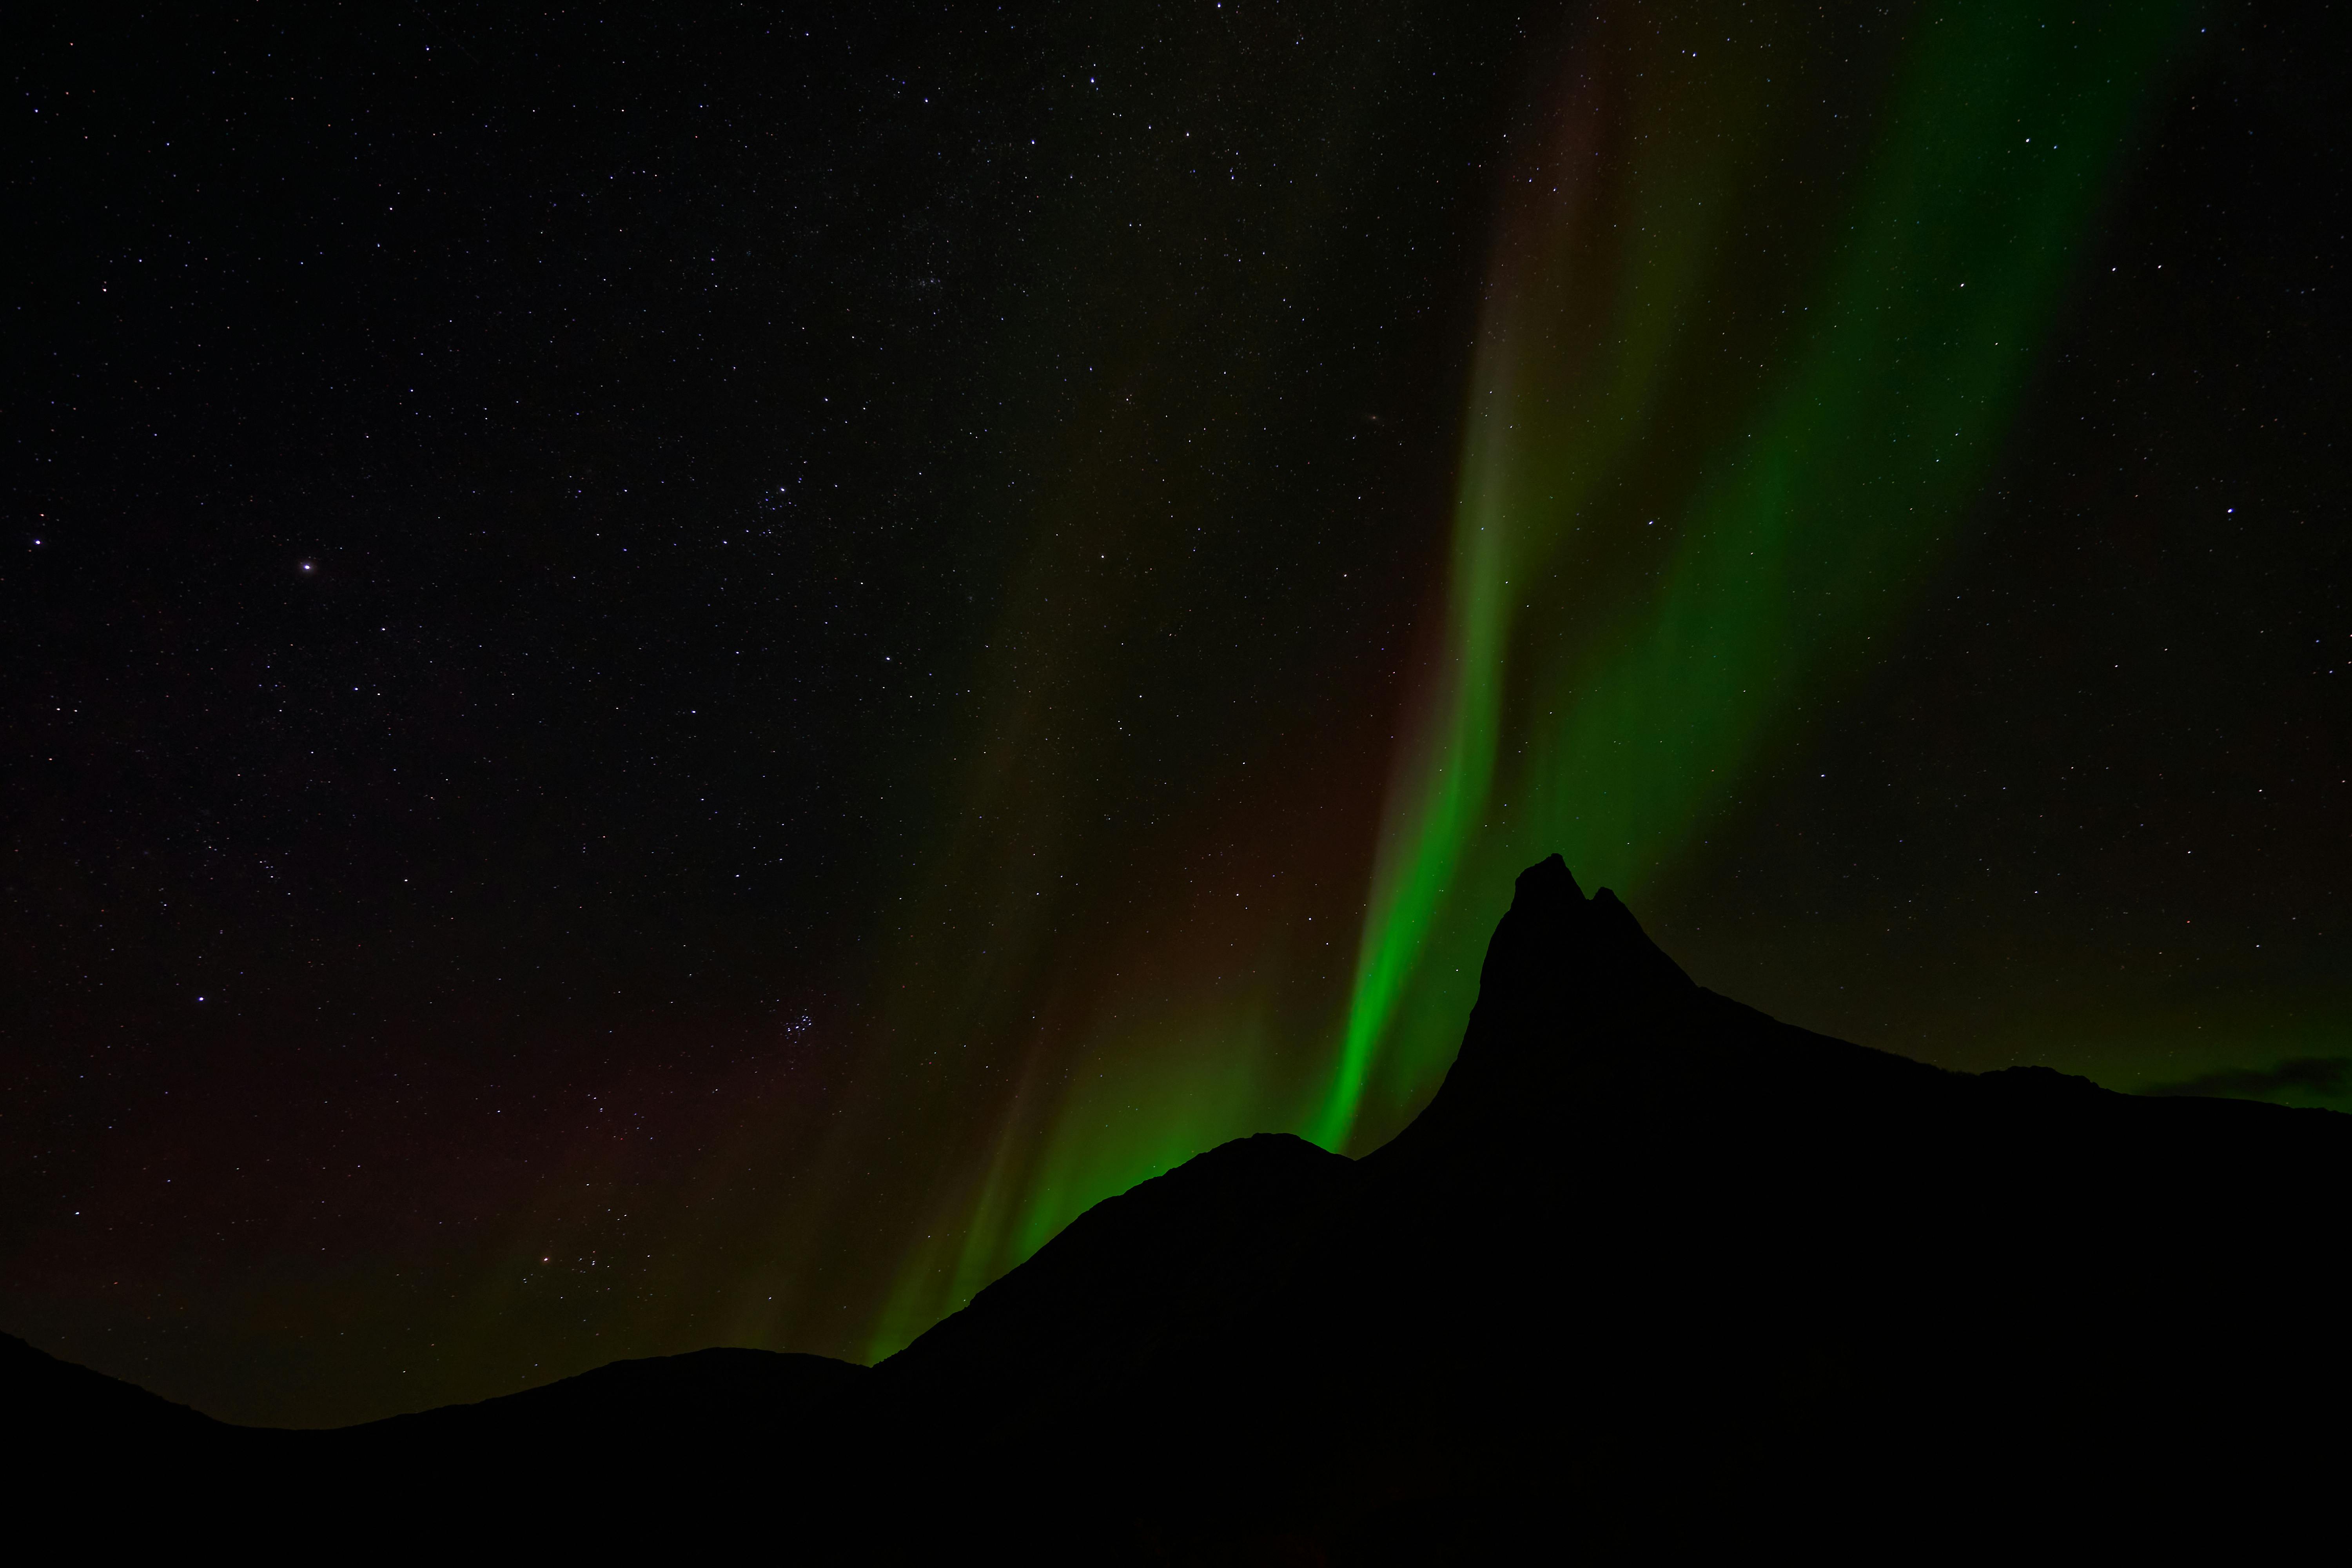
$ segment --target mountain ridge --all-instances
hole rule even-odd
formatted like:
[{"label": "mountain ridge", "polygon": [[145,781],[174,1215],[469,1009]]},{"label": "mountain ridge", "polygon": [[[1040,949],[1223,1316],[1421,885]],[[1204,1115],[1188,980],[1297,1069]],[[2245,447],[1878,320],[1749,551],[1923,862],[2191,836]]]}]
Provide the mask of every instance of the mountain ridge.
[{"label": "mountain ridge", "polygon": [[[2340,1299],[2344,1271],[2320,1237],[2352,1184],[2352,1118],[2247,1102],[2125,1097],[2041,1067],[1959,1074],[1786,1025],[1693,983],[1606,888],[1587,898],[1557,855],[1525,871],[1491,943],[1458,1056],[1423,1115],[1387,1144],[1354,1161],[1282,1133],[1234,1140],[1094,1207],[966,1306],[875,1367],[736,1350],[621,1363],[514,1395],[314,1435],[174,1427],[184,1455],[270,1445],[275,1461],[347,1505],[427,1476],[443,1515],[494,1519],[509,1479],[650,1530],[664,1488],[719,1498],[740,1524],[759,1497],[788,1496],[802,1539],[924,1553],[986,1535],[1045,1552],[1160,1560],[1468,1561],[1506,1550],[1754,1539],[1760,1531],[1916,1528],[1967,1504],[1977,1527],[2170,1479],[2274,1489],[2342,1462],[2343,1370],[2305,1359],[2284,1376],[2250,1352]],[[181,1419],[117,1404],[118,1424]]]}]

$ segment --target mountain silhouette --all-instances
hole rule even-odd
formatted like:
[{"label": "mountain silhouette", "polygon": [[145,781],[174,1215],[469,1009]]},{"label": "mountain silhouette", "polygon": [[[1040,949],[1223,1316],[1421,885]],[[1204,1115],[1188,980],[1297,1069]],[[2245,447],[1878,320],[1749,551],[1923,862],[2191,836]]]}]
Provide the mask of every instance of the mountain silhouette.
[{"label": "mountain silhouette", "polygon": [[2125,1097],[2042,1068],[1959,1074],[1794,1028],[1695,984],[1606,889],[1587,899],[1557,856],[1526,871],[1490,945],[1462,1047],[1438,1095],[1402,1134],[1359,1161],[1281,1134],[1239,1139],[1095,1207],[963,1309],[875,1368],[744,1350],[624,1363],[516,1395],[319,1434],[236,1429],[9,1341],[0,1359],[21,1429],[72,1433],[91,1450],[144,1454],[172,1519],[236,1514],[244,1499],[297,1534],[373,1519],[378,1533],[613,1543],[741,1536],[825,1561],[983,1552],[1099,1561],[1429,1563],[1780,1542],[1880,1554],[2091,1535],[2269,1529],[2325,1508],[2347,1471],[2341,1213],[2352,1188],[2352,1117],[2231,1100]]}]

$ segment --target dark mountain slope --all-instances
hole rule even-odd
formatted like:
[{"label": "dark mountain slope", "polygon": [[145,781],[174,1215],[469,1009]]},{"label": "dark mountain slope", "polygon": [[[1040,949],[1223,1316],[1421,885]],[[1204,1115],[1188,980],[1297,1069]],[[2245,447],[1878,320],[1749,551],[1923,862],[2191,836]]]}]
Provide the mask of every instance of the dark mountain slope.
[{"label": "dark mountain slope", "polygon": [[[1150,1227],[1108,1205],[877,1373],[982,1489],[1049,1476],[1064,1515],[1091,1510],[1170,1545],[1299,1534],[1344,1555],[1405,1559],[1502,1535],[1629,1546],[1674,1535],[1753,1532],[1768,1520],[1939,1519],[1986,1522],[2108,1491],[2287,1483],[2342,1456],[2341,1439],[2306,1439],[2315,1412],[2345,1409],[2340,1369],[2256,1348],[2323,1331],[2341,1300],[2334,1219],[2352,1188],[2352,1118],[2244,1102],[2130,1099],[2039,1068],[1960,1075],[1790,1027],[1691,984],[1606,889],[1587,900],[1557,858],[1529,870],[1493,942],[1463,1048],[1439,1096],[1404,1135],[1351,1167],[1300,1159],[1256,1173],[1272,1231],[1211,1170],[1238,1145],[1161,1178]],[[1090,1323],[1031,1339],[1059,1302],[1109,1299],[1159,1232],[1181,1229],[1180,1290],[1130,1292]],[[983,1395],[999,1368],[1029,1365],[1064,1331],[1116,1376],[1047,1375],[1037,1398]]]},{"label": "dark mountain slope", "polygon": [[51,1444],[65,1449],[182,1443],[230,1429],[188,1406],[174,1404],[135,1385],[50,1356],[15,1336],[0,1333],[0,1408],[5,1408],[8,1424],[20,1434],[41,1433]]},{"label": "dark mountain slope", "polygon": [[656,1441],[675,1451],[749,1443],[772,1447],[782,1430],[806,1426],[814,1416],[830,1422],[872,1376],[867,1368],[823,1357],[736,1348],[713,1348],[681,1355],[619,1362],[541,1387],[470,1405],[444,1406],[321,1435],[366,1453],[398,1453],[411,1447],[471,1447],[511,1452],[622,1451]]},{"label": "dark mountain slope", "polygon": [[1097,1405],[1115,1412],[1139,1402],[1165,1407],[1186,1398],[1182,1391],[1156,1388],[1171,1363],[1198,1353],[1249,1358],[1270,1303],[1287,1300],[1302,1288],[1297,1270],[1317,1255],[1301,1241],[1320,1232],[1353,1193],[1354,1163],[1288,1134],[1263,1134],[1223,1145],[1088,1211],[1026,1262],[877,1369],[877,1397],[901,1408],[961,1412],[948,1423],[963,1433],[1018,1443]]},{"label": "dark mountain slope", "polygon": [[[1460,1055],[1433,1103],[1391,1145],[1352,1163],[1286,1136],[1239,1140],[1097,1207],[966,1308],[875,1369],[739,1351],[619,1364],[539,1391],[331,1434],[244,1434],[194,1416],[177,1474],[233,1451],[301,1481],[316,1518],[404,1501],[396,1524],[432,1532],[457,1519],[643,1541],[759,1528],[786,1555],[927,1558],[966,1550],[1086,1560],[1431,1562],[1779,1542],[1905,1554],[2059,1529],[2099,1534],[2294,1518],[2326,1505],[2347,1473],[2340,1217],[2352,1189],[2352,1118],[2243,1102],[2121,1097],[2040,1068],[1960,1075],[1793,1028],[1693,984],[1606,889],[1586,900],[1557,857],[1526,872],[1491,946]],[[173,1407],[100,1378],[79,1421],[152,1432]]]}]

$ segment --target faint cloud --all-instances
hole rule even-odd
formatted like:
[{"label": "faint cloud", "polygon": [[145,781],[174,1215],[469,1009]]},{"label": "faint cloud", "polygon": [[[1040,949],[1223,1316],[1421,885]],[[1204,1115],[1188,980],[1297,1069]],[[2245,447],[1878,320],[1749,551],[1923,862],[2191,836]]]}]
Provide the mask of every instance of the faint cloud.
[{"label": "faint cloud", "polygon": [[2352,1095],[2352,1057],[2314,1058],[2290,1059],[2267,1069],[2227,1069],[2206,1074],[2185,1081],[2150,1086],[2139,1091],[2148,1096],[2271,1099],[2292,1089],[2330,1098]]}]

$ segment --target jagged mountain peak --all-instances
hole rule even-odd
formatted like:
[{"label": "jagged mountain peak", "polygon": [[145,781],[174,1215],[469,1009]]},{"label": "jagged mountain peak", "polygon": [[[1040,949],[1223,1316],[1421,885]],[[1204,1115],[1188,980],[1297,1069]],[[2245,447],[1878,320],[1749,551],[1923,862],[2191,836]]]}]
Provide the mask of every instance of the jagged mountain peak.
[{"label": "jagged mountain peak", "polygon": [[1561,855],[1554,854],[1518,875],[1513,903],[1493,935],[1481,973],[1481,1006],[1517,1004],[1605,1005],[1632,997],[1696,990],[1688,977],[1649,937],[1627,908],[1608,887],[1586,898]]}]

